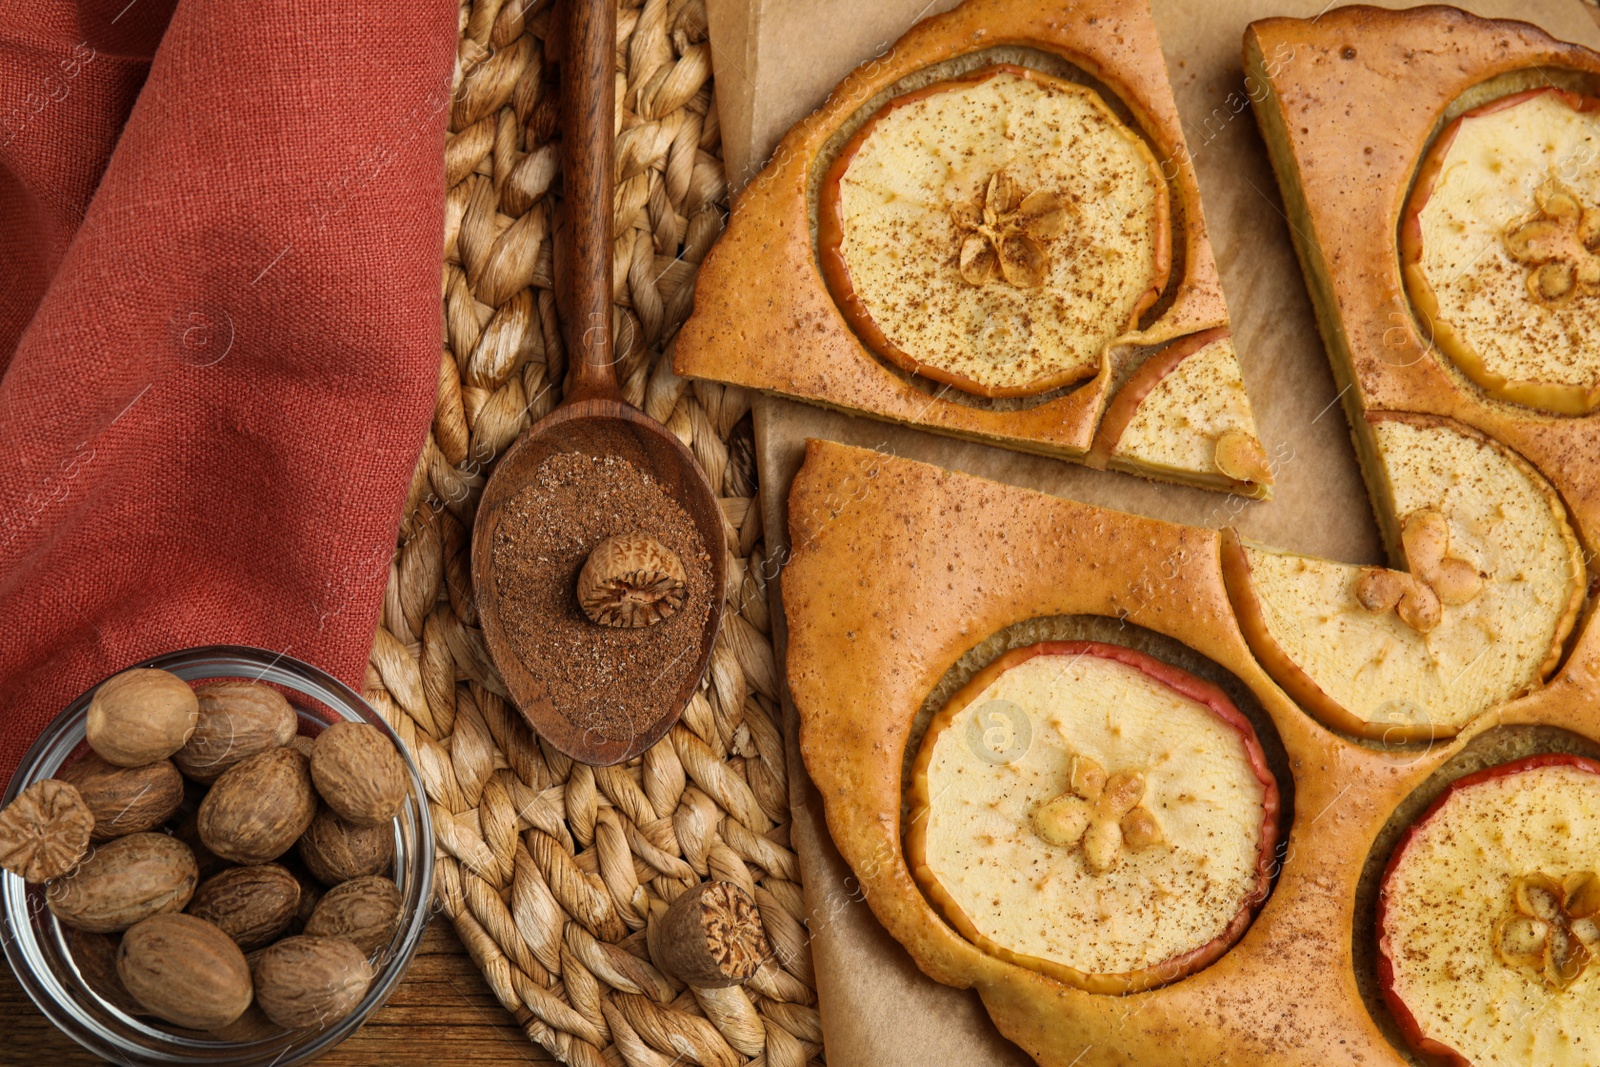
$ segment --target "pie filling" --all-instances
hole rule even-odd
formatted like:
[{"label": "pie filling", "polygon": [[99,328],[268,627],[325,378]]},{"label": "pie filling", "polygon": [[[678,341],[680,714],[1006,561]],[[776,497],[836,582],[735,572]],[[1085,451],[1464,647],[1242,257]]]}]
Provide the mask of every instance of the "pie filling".
[{"label": "pie filling", "polygon": [[1407,280],[1414,302],[1434,322],[1438,345],[1473,381],[1498,396],[1560,413],[1581,414],[1600,404],[1600,165],[1600,101],[1550,88],[1520,93],[1466,113],[1440,136],[1423,167],[1406,229]]},{"label": "pie filling", "polygon": [[1111,452],[1113,458],[1137,462],[1147,468],[1220,474],[1236,481],[1271,483],[1272,473],[1256,433],[1253,414],[1231,338],[1224,335],[1195,351],[1162,377],[1150,390],[1135,409]]},{"label": "pie filling", "polygon": [[819,240],[825,278],[851,325],[878,354],[909,370],[988,396],[1025,396],[1095,375],[1106,346],[1128,331],[1164,287],[1171,255],[1166,185],[1149,147],[1089,88],[1022,68],[1002,66],[931,86],[889,102],[856,133],[828,174],[820,193]]},{"label": "pie filling", "polygon": [[1573,624],[1585,577],[1578,546],[1558,499],[1532,468],[1501,446],[1442,422],[1384,419],[1372,428],[1410,567],[1404,572],[1332,562],[1245,544],[1250,586],[1269,640],[1277,648],[1256,650],[1270,671],[1281,655],[1311,679],[1329,699],[1360,721],[1375,727],[1424,728],[1448,737],[1482,711],[1542,684]]},{"label": "pie filling", "polygon": [[1240,935],[1267,891],[1267,862],[1276,834],[1277,791],[1249,724],[1219,691],[1169,666],[1117,646],[1065,641],[1011,652],[969,683],[934,720],[917,758],[907,843],[916,876],[949,921],[971,940],[1016,962],[1068,976],[1143,976],[1135,988],[1173,980],[1211,961]]},{"label": "pie filling", "polygon": [[1593,845],[1600,833],[1600,764],[1574,757],[1535,757],[1462,778],[1408,833],[1397,848],[1383,882],[1379,916],[1380,978],[1385,996],[1407,1038],[1424,1051],[1441,1053],[1440,1045],[1478,1067],[1554,1067],[1595,1064],[1600,1055],[1600,1014],[1595,1011],[1600,985],[1595,959],[1600,953],[1600,855]]}]

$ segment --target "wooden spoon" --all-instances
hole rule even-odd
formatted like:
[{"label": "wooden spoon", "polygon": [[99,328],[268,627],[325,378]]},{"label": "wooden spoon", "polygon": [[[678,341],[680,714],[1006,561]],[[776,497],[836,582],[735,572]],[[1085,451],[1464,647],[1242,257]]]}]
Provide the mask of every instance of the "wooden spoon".
[{"label": "wooden spoon", "polygon": [[[566,219],[556,251],[566,269],[559,272],[558,299],[564,297],[561,324],[572,367],[569,390],[561,405],[538,423],[504,455],[482,493],[472,546],[472,568],[476,599],[488,650],[521,713],[543,738],[576,761],[605,766],[635,757],[669,730],[700,685],[719,628],[726,576],[724,522],[719,501],[688,449],[670,431],[621,399],[613,358],[612,309],[616,10],[614,0],[570,0],[570,18],[563,56],[562,143]],[[554,664],[522,661],[508,643],[500,612],[501,595],[493,560],[497,533],[506,505],[531,482],[543,461],[559,452],[622,458],[650,477],[692,520],[710,564],[710,607],[696,647],[682,650],[695,666],[656,721],[631,727],[638,717],[595,693],[593,710],[605,716],[605,727],[585,729],[553,706],[542,678]],[[620,700],[642,703],[644,694],[624,694]],[[603,647],[606,630],[596,626],[597,647]]]}]

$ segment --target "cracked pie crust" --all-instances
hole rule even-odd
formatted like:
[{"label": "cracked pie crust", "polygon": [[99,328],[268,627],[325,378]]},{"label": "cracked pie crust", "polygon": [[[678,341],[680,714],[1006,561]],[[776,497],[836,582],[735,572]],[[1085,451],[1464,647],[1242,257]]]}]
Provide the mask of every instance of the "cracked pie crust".
[{"label": "cracked pie crust", "polygon": [[1578,1067],[1595,1063],[1600,1045],[1600,1017],[1595,1011],[1600,933],[1600,856],[1594,844],[1600,832],[1600,763],[1570,755],[1545,755],[1492,767],[1457,780],[1401,838],[1385,870],[1377,909],[1378,971],[1383,997],[1408,1043],[1418,1052],[1460,1067]]},{"label": "cracked pie crust", "polygon": [[907,860],[918,883],[946,919],[969,940],[997,956],[1092,992],[1125,994],[1176,981],[1213,962],[1240,938],[1269,892],[1278,816],[1278,790],[1251,725],[1219,688],[1133,649],[1095,641],[1040,643],[1004,654],[970,680],[935,717],[921,743],[908,793]]},{"label": "cracked pie crust", "polygon": [[[1147,0],[1080,0],[1065,6],[1018,0],[967,0],[952,11],[927,18],[840,83],[822,106],[790,130],[766,168],[737,196],[728,227],[697,274],[694,311],[677,337],[673,367],[681,376],[722,381],[946,434],[1257,498],[1270,496],[1272,479],[1231,342],[1200,352],[1192,338],[1228,327],[1228,315],[1201,209],[1199,189]],[[1226,382],[1223,408],[1179,379]],[[1163,390],[1151,386],[1191,356],[1196,367]],[[1118,405],[1117,432],[1098,445],[1108,405]],[[1112,447],[1136,406],[1138,429],[1119,450]]]}]

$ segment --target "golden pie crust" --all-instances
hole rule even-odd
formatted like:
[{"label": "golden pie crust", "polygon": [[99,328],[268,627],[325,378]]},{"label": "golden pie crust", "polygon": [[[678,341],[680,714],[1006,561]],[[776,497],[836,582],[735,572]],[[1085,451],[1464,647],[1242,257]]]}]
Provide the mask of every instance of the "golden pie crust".
[{"label": "golden pie crust", "polygon": [[[767,167],[737,196],[728,228],[705,259],[696,282],[695,310],[676,339],[674,369],[682,376],[732,383],[941,433],[1081,461],[1088,457],[1103,413],[1122,383],[1142,362],[1194,334],[1227,326],[1227,311],[1200,206],[1199,188],[1146,0],[1080,0],[1062,9],[1025,0],[966,0],[960,7],[915,24],[887,53],[860,67],[836,87],[822,107],[793,127]],[[1019,400],[1006,385],[986,385],[901,355],[865,311],[853,309],[834,265],[836,297],[825,280],[827,212],[815,219],[828,171],[858,127],[896,97],[971,74],[975,68],[1007,64],[1089,80],[1102,101],[1132,118],[1160,169],[1170,207],[1171,273],[1157,302],[1108,345],[1087,377],[1079,363],[1027,383]],[[1116,465],[1146,475],[1265,498],[1271,482],[1229,478],[1213,465],[1195,471],[1125,458]],[[1255,438],[1253,420],[1241,429]]]}]

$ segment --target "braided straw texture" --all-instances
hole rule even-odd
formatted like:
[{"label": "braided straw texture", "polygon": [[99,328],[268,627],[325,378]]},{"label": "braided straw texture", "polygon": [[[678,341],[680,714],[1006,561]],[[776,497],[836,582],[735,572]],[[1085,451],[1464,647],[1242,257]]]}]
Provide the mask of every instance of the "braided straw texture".
[{"label": "braided straw texture", "polygon": [[[549,44],[553,15],[548,0],[468,0],[461,9],[458,61],[445,158],[448,191],[442,289],[446,325],[433,427],[417,467],[368,670],[364,694],[408,743],[425,781],[438,842],[436,898],[496,996],[530,1038],[560,1062],[581,1066],[799,1067],[822,1059],[797,859],[788,846],[788,793],[748,398],[742,390],[678,379],[663,352],[690,309],[694,272],[723,225],[726,198],[703,0],[620,0],[616,70],[618,103],[614,330],[624,396],[681,437],[722,496],[728,557],[728,608],[704,687],[669,736],[629,765],[597,769],[575,763],[540,742],[517,713],[485,650],[473,600],[468,553],[477,499],[494,459],[558,401],[565,368],[552,291],[552,185],[558,174],[557,89]],[[754,896],[776,955],[746,988],[691,990],[652,964],[645,928],[679,893],[709,877],[737,882]]]}]

